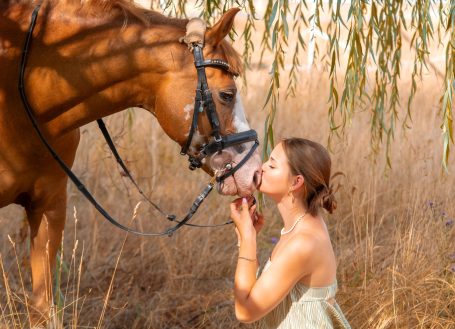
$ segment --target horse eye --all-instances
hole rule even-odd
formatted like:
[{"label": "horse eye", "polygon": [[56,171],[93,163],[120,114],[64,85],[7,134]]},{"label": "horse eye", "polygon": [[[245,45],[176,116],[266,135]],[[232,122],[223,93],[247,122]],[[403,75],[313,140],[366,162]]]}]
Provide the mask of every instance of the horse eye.
[{"label": "horse eye", "polygon": [[220,92],[219,95],[220,98],[223,102],[228,103],[232,102],[234,98],[234,93],[230,92],[223,91],[225,92]]}]

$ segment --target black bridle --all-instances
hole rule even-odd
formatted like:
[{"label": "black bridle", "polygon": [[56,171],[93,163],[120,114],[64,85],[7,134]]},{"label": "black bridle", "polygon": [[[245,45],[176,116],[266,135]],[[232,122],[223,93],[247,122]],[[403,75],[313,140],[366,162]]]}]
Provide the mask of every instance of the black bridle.
[{"label": "black bridle", "polygon": [[[212,67],[224,70],[230,72],[230,65],[221,59],[214,59],[204,60],[203,56],[202,47],[195,42],[192,46],[194,58],[194,62],[197,72],[198,79],[196,93],[192,122],[188,138],[181,150],[182,155],[188,154],[191,170],[201,167],[203,159],[227,148],[250,142],[254,142],[250,150],[247,154],[235,167],[229,164],[224,168],[221,176],[216,177],[216,181],[221,183],[225,179],[235,173],[252,155],[259,144],[256,131],[251,129],[247,131],[237,133],[225,136],[220,136],[220,125],[212,95],[208,85],[205,69],[207,67]],[[191,145],[194,133],[197,128],[199,113],[205,112],[212,128],[211,136],[214,137],[209,143],[202,145],[197,155],[189,155],[188,151]]]},{"label": "black bridle", "polygon": [[245,157],[233,168],[231,163],[227,165],[221,176],[217,177],[207,185],[194,201],[187,214],[183,219],[177,220],[175,215],[167,214],[148,198],[135,181],[119,155],[102,119],[97,120],[99,126],[108,145],[119,164],[142,196],[156,209],[170,221],[176,222],[175,226],[169,228],[162,232],[153,232],[145,233],[134,230],[121,224],[110,215],[96,200],[78,178],[59,156],[43,135],[26,94],[24,84],[24,78],[29,50],[38,13],[41,5],[37,5],[32,13],[30,26],[27,32],[21,58],[18,89],[26,112],[39,138],[69,178],[87,199],[110,223],[127,232],[143,236],[170,236],[184,225],[195,227],[217,227],[232,223],[231,221],[216,225],[198,225],[188,223],[213,188],[215,179],[219,184],[233,174],[250,158],[259,144],[256,132],[252,130],[226,136],[221,136],[219,123],[211,93],[208,87],[205,71],[205,67],[215,67],[229,70],[229,64],[221,60],[210,60],[204,61],[202,55],[202,49],[197,46],[194,51],[195,63],[198,74],[198,84],[192,124],[190,130],[188,141],[182,149],[181,154],[186,154],[191,144],[193,135],[197,128],[198,114],[200,109],[205,109],[212,128],[213,141],[203,145],[196,155],[189,155],[190,169],[201,167],[203,159],[228,147],[254,141],[253,146]]}]

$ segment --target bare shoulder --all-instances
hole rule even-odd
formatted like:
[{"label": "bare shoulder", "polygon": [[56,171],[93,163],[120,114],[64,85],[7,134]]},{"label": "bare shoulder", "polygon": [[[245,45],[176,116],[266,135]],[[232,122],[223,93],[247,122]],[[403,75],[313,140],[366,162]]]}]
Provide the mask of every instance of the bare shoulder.
[{"label": "bare shoulder", "polygon": [[286,251],[293,255],[294,255],[302,260],[306,260],[317,252],[321,245],[320,239],[313,234],[303,231],[305,232],[300,232],[294,235],[289,241],[286,246]]}]

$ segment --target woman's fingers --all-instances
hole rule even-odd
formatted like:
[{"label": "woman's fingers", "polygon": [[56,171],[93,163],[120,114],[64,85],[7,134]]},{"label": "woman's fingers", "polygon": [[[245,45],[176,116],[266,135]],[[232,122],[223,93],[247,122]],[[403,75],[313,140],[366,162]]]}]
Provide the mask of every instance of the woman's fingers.
[{"label": "woman's fingers", "polygon": [[254,217],[254,216],[256,209],[256,205],[253,205],[249,210],[250,215],[253,219]]},{"label": "woman's fingers", "polygon": [[258,234],[260,230],[261,230],[264,225],[264,217],[263,215],[256,212],[254,215],[255,216],[255,220],[253,224],[255,229]]},{"label": "woman's fingers", "polygon": [[245,198],[239,198],[235,200],[230,204],[231,214],[231,216],[234,221],[239,220],[240,220],[241,217],[245,216],[245,213],[248,214],[248,204]]},{"label": "woman's fingers", "polygon": [[230,205],[231,213],[231,218],[235,221],[237,221],[240,216],[240,212],[238,211],[238,207],[236,203],[234,202],[233,201]]},{"label": "woman's fingers", "polygon": [[234,199],[232,202],[232,204],[235,204],[238,209],[241,205],[242,203],[242,198],[236,198],[238,199]]},{"label": "woman's fingers", "polygon": [[230,206],[231,212],[235,212],[233,211],[237,212],[237,209],[238,207],[235,201],[231,202]]},{"label": "woman's fingers", "polygon": [[249,210],[248,201],[246,198],[242,198],[242,207],[241,209],[242,215],[249,214]]},{"label": "woman's fingers", "polygon": [[239,198],[230,203],[230,207],[231,213],[231,217],[240,233],[248,229],[254,227],[257,220],[257,215],[256,210],[257,206],[254,202],[249,208],[249,201],[252,201],[245,198]]}]

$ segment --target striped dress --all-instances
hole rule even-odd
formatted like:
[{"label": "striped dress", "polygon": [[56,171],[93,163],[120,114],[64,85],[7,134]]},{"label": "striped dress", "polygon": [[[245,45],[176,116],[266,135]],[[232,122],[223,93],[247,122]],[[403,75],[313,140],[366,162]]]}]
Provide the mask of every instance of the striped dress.
[{"label": "striped dress", "polygon": [[[321,329],[325,328],[329,329],[346,329],[351,328],[334,298],[337,290],[337,281],[326,287],[307,287],[300,283],[294,286],[290,292],[280,304],[260,321],[260,329]],[[269,259],[262,272],[266,271],[271,263]]]}]

